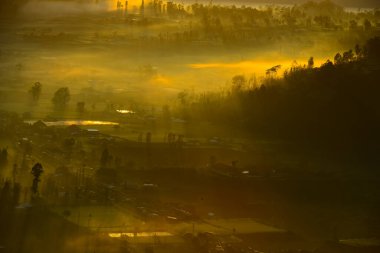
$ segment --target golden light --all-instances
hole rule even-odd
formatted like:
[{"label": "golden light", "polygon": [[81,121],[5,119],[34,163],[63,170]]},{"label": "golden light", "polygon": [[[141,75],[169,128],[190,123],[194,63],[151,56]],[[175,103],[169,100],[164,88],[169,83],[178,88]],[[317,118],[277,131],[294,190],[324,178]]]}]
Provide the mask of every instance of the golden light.
[{"label": "golden light", "polygon": [[115,111],[119,112],[117,113],[126,114],[134,114],[137,113],[131,110],[121,109],[120,109]]},{"label": "golden light", "polygon": [[119,238],[123,236],[130,237],[164,237],[173,236],[173,234],[166,232],[139,232],[137,233],[125,232],[123,233],[109,233],[108,236],[112,238]]}]

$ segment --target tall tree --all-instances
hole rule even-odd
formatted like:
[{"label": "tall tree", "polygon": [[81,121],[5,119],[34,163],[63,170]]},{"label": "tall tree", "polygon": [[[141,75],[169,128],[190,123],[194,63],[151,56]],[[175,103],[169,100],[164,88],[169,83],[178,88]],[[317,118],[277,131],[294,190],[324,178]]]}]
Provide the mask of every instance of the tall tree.
[{"label": "tall tree", "polygon": [[81,114],[83,114],[85,111],[85,102],[77,102],[76,108],[78,113]]},{"label": "tall tree", "polygon": [[52,99],[53,104],[55,108],[55,109],[60,110],[64,109],[67,105],[70,99],[70,92],[68,87],[61,87],[63,88],[59,88],[55,93]]},{"label": "tall tree", "polygon": [[107,168],[108,163],[110,160],[110,156],[109,152],[107,148],[105,148],[102,153],[100,161],[100,168],[102,169]]},{"label": "tall tree", "polygon": [[314,68],[314,58],[312,57],[310,57],[308,61],[308,68],[310,69]]},{"label": "tall tree", "polygon": [[33,86],[30,88],[29,92],[31,95],[34,102],[37,102],[39,100],[41,92],[42,86],[40,82],[35,82]]},{"label": "tall tree", "polygon": [[40,181],[40,177],[44,170],[41,164],[39,163],[37,163],[32,167],[31,174],[34,176],[32,188],[32,191],[34,195],[38,195],[38,185]]},{"label": "tall tree", "polygon": [[1,169],[5,168],[8,162],[8,153],[7,148],[4,148],[0,150],[0,169]]}]

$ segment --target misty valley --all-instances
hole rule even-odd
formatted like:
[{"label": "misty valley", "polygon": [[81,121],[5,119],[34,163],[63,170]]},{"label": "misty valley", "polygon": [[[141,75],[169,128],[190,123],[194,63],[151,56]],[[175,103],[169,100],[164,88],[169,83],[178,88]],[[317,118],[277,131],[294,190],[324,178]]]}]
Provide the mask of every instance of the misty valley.
[{"label": "misty valley", "polygon": [[353,5],[353,1],[253,1],[73,0],[3,0],[0,6],[0,252],[13,253],[33,252],[112,253],[140,252],[147,253],[173,252],[204,253],[222,252],[281,253],[369,253],[380,252],[380,130],[380,10],[378,4],[370,0]]}]

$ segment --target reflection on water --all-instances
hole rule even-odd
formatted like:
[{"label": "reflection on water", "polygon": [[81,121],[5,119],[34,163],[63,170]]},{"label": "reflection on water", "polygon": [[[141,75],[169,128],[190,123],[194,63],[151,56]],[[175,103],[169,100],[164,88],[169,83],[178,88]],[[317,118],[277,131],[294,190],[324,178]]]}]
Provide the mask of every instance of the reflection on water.
[{"label": "reflection on water", "polygon": [[[102,121],[84,120],[65,120],[61,121],[49,121],[45,122],[45,121],[42,122],[48,126],[62,126],[79,125],[83,126],[88,125],[119,125],[119,123],[106,121]],[[37,121],[25,121],[25,123],[33,124]]]},{"label": "reflection on water", "polygon": [[159,237],[174,236],[170,233],[166,232],[143,232],[135,233],[127,232],[125,233],[108,233],[109,237],[116,238],[123,237],[121,236],[134,237]]}]

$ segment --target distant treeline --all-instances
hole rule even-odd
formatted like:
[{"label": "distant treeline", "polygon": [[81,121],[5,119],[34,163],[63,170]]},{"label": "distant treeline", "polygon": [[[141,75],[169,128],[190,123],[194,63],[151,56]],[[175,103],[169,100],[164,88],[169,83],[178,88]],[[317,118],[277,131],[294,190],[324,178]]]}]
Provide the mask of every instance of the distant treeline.
[{"label": "distant treeline", "polygon": [[[166,14],[170,17],[178,19],[190,20],[184,31],[180,31],[175,34],[176,40],[194,41],[199,40],[215,41],[224,44],[244,44],[257,43],[262,40],[266,42],[270,40],[274,41],[285,42],[295,36],[294,32],[300,33],[318,31],[349,31],[353,33],[375,33],[379,27],[380,17],[380,11],[376,9],[369,11],[356,13],[345,11],[343,7],[336,4],[329,0],[322,1],[308,1],[300,5],[286,6],[275,5],[256,8],[251,6],[222,5],[196,3],[186,6],[174,2],[168,5]],[[160,34],[160,40],[164,39]]]},{"label": "distant treeline", "polygon": [[235,76],[232,81],[232,86],[230,90],[218,93],[214,92],[191,96],[184,92],[179,95],[180,107],[179,113],[189,121],[208,121],[212,123],[233,128],[257,138],[280,140],[309,144],[336,150],[342,149],[362,152],[366,155],[375,155],[380,145],[380,55],[380,36],[368,41],[365,46],[361,47],[357,45],[354,50],[350,50],[342,54],[338,53],[335,57],[334,62],[328,61],[320,67],[315,67],[311,57],[307,65],[300,65],[296,64],[280,78],[276,77],[275,68],[268,70],[267,77],[260,83],[252,79],[248,79],[244,76]]},{"label": "distant treeline", "polygon": [[[320,37],[331,39],[335,43],[340,43],[344,46],[363,41],[380,34],[380,11],[376,9],[356,13],[344,11],[344,8],[328,0],[315,2],[311,0],[303,4],[291,6],[270,5],[257,8],[250,6],[204,4],[197,3],[186,5],[170,1],[165,4],[160,1],[146,1],[144,7],[144,15],[134,13],[133,11],[124,13],[119,11],[115,18],[108,18],[100,22],[107,24],[125,24],[125,27],[135,26],[140,27],[154,26],[160,29],[152,29],[148,34],[142,30],[121,29],[117,32],[113,31],[102,31],[95,25],[91,28],[86,27],[86,30],[69,30],[63,31],[59,24],[48,30],[28,29],[21,32],[24,40],[36,42],[55,43],[60,46],[67,41],[71,46],[73,42],[81,43],[85,41],[93,44],[115,42],[126,47],[137,45],[155,49],[163,47],[167,50],[177,49],[182,46],[186,47],[190,45],[196,50],[204,46],[222,47],[226,45],[230,47],[269,47],[275,45],[283,45],[294,43],[301,45],[309,45]],[[77,22],[71,16],[66,22]],[[26,0],[14,0],[21,3]],[[24,15],[28,15],[28,11],[23,11]],[[72,7],[79,8],[80,4]]]},{"label": "distant treeline", "polygon": [[319,30],[330,31],[351,31],[356,32],[363,31],[368,32],[378,26],[380,12],[376,10],[359,13],[346,12],[343,7],[337,5],[331,1],[327,0],[318,2],[310,1],[303,4],[291,6],[269,6],[259,9],[247,6],[240,6],[242,7],[195,4],[191,5],[191,9],[190,13],[199,20],[199,24],[205,35],[209,39],[218,39],[225,42],[234,41],[251,41],[263,36],[263,33],[259,31],[260,26],[271,30],[281,29],[277,33],[280,37],[274,39],[281,40],[281,32],[288,30],[292,31],[296,30],[300,32],[304,30],[313,31]]}]

